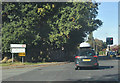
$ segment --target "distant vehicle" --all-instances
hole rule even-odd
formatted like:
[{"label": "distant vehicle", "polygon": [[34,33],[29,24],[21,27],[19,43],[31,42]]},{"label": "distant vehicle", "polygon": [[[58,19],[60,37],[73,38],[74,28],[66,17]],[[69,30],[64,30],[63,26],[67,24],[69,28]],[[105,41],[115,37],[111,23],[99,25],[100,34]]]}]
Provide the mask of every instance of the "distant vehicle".
[{"label": "distant vehicle", "polygon": [[81,43],[80,46],[79,52],[76,54],[75,59],[75,66],[76,64],[75,70],[81,69],[83,67],[89,67],[98,68],[99,66],[98,60],[98,56],[96,56],[95,51],[91,49],[91,48],[90,44],[86,43]]},{"label": "distant vehicle", "polygon": [[111,51],[107,53],[107,56],[112,57],[110,58],[115,57],[117,56],[117,53],[114,51]]}]

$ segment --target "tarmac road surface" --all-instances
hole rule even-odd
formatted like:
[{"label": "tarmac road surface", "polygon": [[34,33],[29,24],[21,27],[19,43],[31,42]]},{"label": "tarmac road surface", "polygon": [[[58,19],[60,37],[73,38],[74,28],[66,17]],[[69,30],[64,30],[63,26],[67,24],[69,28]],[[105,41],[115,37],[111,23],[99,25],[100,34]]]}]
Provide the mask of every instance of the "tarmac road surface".
[{"label": "tarmac road surface", "polygon": [[75,70],[75,66],[74,62],[71,62],[67,64],[59,65],[54,65],[45,67],[41,67],[25,68],[9,69],[3,70],[2,79],[4,81],[75,81],[79,83],[78,81],[118,81],[118,60],[100,60],[99,62],[100,64],[99,69],[84,68],[81,70]]}]

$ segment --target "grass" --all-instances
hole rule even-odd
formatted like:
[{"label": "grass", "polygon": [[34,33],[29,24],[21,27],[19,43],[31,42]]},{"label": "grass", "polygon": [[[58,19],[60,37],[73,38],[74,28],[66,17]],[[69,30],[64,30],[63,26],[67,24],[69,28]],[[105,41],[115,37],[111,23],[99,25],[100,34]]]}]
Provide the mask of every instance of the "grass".
[{"label": "grass", "polygon": [[1,63],[0,66],[7,66],[11,65],[11,63]]},{"label": "grass", "polygon": [[101,51],[100,50],[99,55],[104,55],[105,53],[105,51]]},{"label": "grass", "polygon": [[1,63],[0,66],[15,66],[28,65],[35,65],[44,64],[53,63],[51,62],[40,62],[36,63],[24,62],[25,63],[19,62],[16,62],[12,63]]}]

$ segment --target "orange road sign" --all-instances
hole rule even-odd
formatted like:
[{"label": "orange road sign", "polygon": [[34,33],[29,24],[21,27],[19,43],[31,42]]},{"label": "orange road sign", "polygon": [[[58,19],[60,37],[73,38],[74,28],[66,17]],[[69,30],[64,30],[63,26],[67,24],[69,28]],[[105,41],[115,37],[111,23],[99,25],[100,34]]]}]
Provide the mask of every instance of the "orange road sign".
[{"label": "orange road sign", "polygon": [[21,56],[25,56],[25,53],[20,53],[17,55]]}]

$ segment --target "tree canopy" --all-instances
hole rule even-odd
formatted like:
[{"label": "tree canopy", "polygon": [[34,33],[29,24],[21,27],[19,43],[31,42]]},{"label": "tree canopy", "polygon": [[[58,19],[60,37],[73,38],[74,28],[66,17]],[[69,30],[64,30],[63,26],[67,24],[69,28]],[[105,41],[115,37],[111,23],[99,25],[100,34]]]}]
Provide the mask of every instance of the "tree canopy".
[{"label": "tree canopy", "polygon": [[28,52],[33,49],[38,49],[38,53],[40,51],[47,53],[47,50],[50,49],[56,49],[64,47],[66,50],[71,49],[77,48],[77,45],[82,42],[84,41],[84,37],[86,37],[86,35],[95,30],[100,26],[102,25],[102,21],[98,19],[96,19],[96,17],[98,13],[98,3],[86,2],[43,2],[35,3],[28,2],[30,3],[14,2],[3,2],[2,5],[2,52],[5,53],[10,52],[10,44],[13,43],[23,43],[27,44],[27,48]]},{"label": "tree canopy", "polygon": [[93,33],[90,33],[87,41],[91,46],[91,47],[97,51],[97,52],[102,51],[102,50],[107,48],[107,46],[106,42],[105,42],[102,40],[95,38],[94,40]]}]

